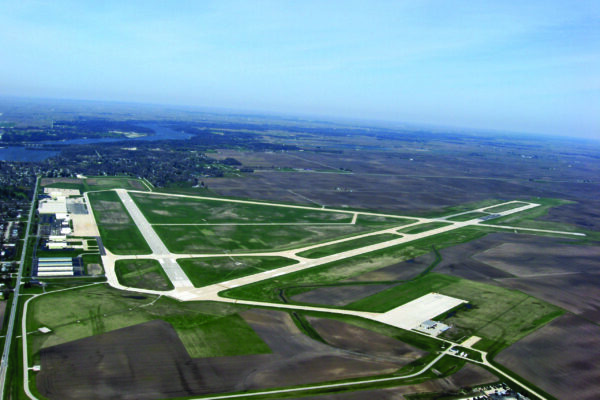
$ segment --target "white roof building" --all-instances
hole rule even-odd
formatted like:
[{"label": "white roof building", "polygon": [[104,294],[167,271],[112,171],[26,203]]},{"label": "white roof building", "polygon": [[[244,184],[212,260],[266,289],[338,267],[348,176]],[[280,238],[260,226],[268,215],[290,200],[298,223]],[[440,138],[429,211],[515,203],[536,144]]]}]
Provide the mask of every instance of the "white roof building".
[{"label": "white roof building", "polygon": [[62,198],[54,200],[47,199],[41,200],[38,209],[39,214],[67,214],[66,198]]}]

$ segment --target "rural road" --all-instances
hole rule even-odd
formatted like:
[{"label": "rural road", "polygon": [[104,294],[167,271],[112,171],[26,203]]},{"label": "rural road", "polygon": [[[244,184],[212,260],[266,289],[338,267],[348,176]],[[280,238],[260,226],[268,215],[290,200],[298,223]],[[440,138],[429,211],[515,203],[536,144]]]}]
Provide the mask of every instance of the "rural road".
[{"label": "rural road", "polygon": [[22,250],[13,298],[10,311],[10,315],[7,329],[6,336],[2,358],[0,362],[0,399],[4,398],[6,382],[6,374],[7,372],[11,346],[13,337],[14,325],[18,307],[20,290],[27,250],[27,246],[32,219],[34,214],[38,188],[39,178],[38,175],[36,182],[31,204],[27,223],[25,229],[24,245]]}]

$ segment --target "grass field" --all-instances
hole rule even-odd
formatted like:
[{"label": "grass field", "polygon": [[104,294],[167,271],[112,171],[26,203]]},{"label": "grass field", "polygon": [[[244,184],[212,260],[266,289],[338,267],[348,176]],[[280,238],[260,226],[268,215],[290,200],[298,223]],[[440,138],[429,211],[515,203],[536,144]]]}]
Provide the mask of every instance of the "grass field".
[{"label": "grass field", "polygon": [[540,204],[541,206],[537,207],[517,213],[498,218],[493,220],[492,224],[515,226],[527,228],[566,231],[581,231],[581,229],[577,229],[575,226],[561,223],[539,220],[538,218],[545,216],[552,207],[556,207],[564,204],[568,204],[573,202],[558,199],[542,198],[535,198],[530,201]]},{"label": "grass field", "polygon": [[401,235],[391,234],[380,234],[347,241],[331,245],[319,247],[299,253],[298,254],[299,256],[309,258],[319,258],[331,255],[358,248],[365,247],[370,245],[401,238]]},{"label": "grass field", "polygon": [[210,258],[193,258],[179,259],[178,263],[192,282],[196,288],[204,286],[270,270],[297,263],[297,261],[282,257],[214,257]]},{"label": "grass field", "polygon": [[371,215],[358,214],[356,223],[362,225],[375,225],[384,227],[391,226],[389,227],[406,225],[412,223],[417,222],[417,220],[408,218],[395,218]]},{"label": "grass field", "polygon": [[158,261],[151,259],[136,259],[134,260],[118,260],[115,264],[115,270],[119,283],[125,286],[153,290],[171,290],[174,288]]},{"label": "grass field", "polygon": [[153,194],[130,193],[132,197],[151,224],[205,223],[349,223],[352,219],[352,214],[322,211],[316,208],[312,210],[290,208],[286,207],[252,204],[247,204],[223,201],[188,198],[182,198]]},{"label": "grass field", "polygon": [[283,250],[296,248],[376,230],[377,227],[346,224],[336,225],[294,225],[290,226],[246,225],[214,225],[210,226],[186,225],[154,225],[153,227],[171,252],[182,254],[191,254],[210,253],[221,254],[225,252],[263,252]]},{"label": "grass field", "polygon": [[467,221],[478,218],[483,217],[490,214],[483,212],[471,212],[466,214],[458,215],[450,218],[446,218],[450,221],[454,221],[461,222]]},{"label": "grass field", "polygon": [[436,292],[469,301],[469,305],[460,307],[458,311],[453,311],[443,314],[440,319],[454,327],[445,334],[447,338],[460,341],[461,338],[476,335],[485,339],[476,347],[487,351],[501,349],[515,342],[562,313],[561,309],[521,292],[440,274],[430,274],[410,282],[389,289],[350,304],[344,308],[374,312],[384,312],[431,292]]},{"label": "grass field", "polygon": [[451,225],[450,223],[442,222],[429,222],[425,223],[398,230],[398,232],[402,233],[411,234],[416,234],[424,232]]},{"label": "grass field", "polygon": [[111,191],[90,193],[89,197],[93,211],[104,245],[113,253],[122,255],[139,254],[147,254],[151,253],[150,249],[136,225],[120,200],[116,192]]},{"label": "grass field", "polygon": [[285,292],[290,297],[311,290],[315,284],[321,286],[329,283],[334,284],[340,280],[345,279],[375,270],[431,252],[433,244],[438,249],[466,242],[481,237],[491,230],[477,227],[466,227],[449,232],[418,240],[409,243],[367,253],[354,257],[322,265],[316,267],[225,291],[220,294],[228,297],[280,303],[284,301],[278,295],[280,289],[293,288]]},{"label": "grass field", "polygon": [[[100,254],[85,254],[81,256],[85,271],[87,275],[100,275],[104,273],[102,265],[102,262]],[[99,265],[92,268],[92,264]]]},{"label": "grass field", "polygon": [[174,327],[191,357],[206,357],[251,354],[271,352],[268,347],[237,313],[247,308],[222,303],[202,302],[187,302],[183,303],[164,297],[137,295],[124,291],[120,291],[103,284],[44,295],[32,301],[29,308],[27,326],[28,331],[35,331],[43,325],[53,330],[48,334],[35,333],[29,336],[32,354],[36,354],[41,348],[56,345],[153,320],[160,319],[169,323]]},{"label": "grass field", "polygon": [[507,201],[508,200],[492,199],[485,200],[467,203],[460,204],[455,206],[445,207],[441,209],[426,212],[421,216],[428,218],[437,218],[478,209],[485,207],[490,207]]}]

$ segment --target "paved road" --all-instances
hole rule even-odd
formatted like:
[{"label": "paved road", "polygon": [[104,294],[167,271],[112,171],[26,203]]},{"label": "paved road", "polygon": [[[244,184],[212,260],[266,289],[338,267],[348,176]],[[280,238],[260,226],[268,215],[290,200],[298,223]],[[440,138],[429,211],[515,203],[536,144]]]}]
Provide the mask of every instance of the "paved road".
[{"label": "paved road", "polygon": [[6,333],[6,339],[1,361],[0,364],[0,399],[4,399],[7,372],[15,320],[18,306],[21,283],[27,250],[27,246],[32,219],[35,211],[34,207],[38,189],[39,177],[37,177],[33,196],[30,208],[25,234],[24,241],[16,283],[16,285],[11,306],[9,322]]}]

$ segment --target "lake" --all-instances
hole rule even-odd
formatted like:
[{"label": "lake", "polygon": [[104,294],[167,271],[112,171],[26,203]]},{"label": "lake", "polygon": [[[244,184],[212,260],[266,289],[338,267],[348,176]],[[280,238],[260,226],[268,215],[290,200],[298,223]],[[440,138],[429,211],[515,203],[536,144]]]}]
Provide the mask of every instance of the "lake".
[{"label": "lake", "polygon": [[8,161],[31,162],[36,162],[41,161],[58,154],[59,152],[55,151],[41,150],[35,150],[17,146],[9,146],[7,147],[0,148],[0,161]]},{"label": "lake", "polygon": [[122,141],[132,142],[141,141],[179,140],[185,140],[191,138],[193,135],[154,124],[138,124],[141,126],[152,129],[155,133],[152,135],[135,138],[128,138],[124,137],[118,138],[87,138],[58,141],[44,141],[40,143],[47,144],[65,145],[74,144],[85,144],[106,143]]}]

